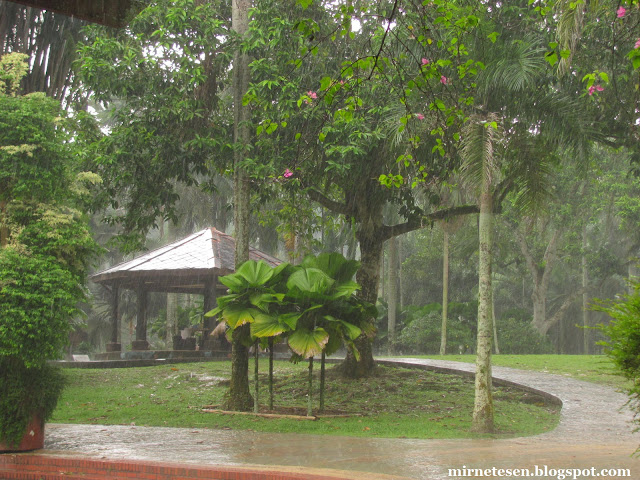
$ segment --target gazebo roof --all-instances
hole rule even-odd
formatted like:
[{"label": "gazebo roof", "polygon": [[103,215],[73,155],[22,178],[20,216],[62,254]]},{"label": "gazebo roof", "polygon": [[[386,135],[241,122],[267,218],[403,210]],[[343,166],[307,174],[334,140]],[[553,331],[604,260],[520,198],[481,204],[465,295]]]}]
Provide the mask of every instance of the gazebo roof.
[{"label": "gazebo roof", "polygon": [[[148,291],[186,293],[203,293],[206,282],[220,275],[226,275],[234,271],[235,240],[230,236],[211,227],[194,234],[93,275],[91,279],[96,283],[116,285],[120,287],[133,289],[142,288]],[[263,261],[272,266],[279,265],[281,261],[254,248],[250,248],[250,259]]]}]

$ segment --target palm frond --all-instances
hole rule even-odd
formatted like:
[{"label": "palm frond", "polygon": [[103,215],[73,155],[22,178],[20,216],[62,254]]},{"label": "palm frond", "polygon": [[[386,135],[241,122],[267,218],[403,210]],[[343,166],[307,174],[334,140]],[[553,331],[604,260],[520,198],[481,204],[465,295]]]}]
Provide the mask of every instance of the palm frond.
[{"label": "palm frond", "polygon": [[480,90],[484,98],[491,103],[499,101],[510,94],[515,94],[534,89],[537,80],[546,67],[544,58],[545,48],[538,39],[528,36],[523,39],[512,40],[494,53],[498,56],[493,61],[487,62],[487,67],[479,77]]},{"label": "palm frond", "polygon": [[580,2],[574,2],[570,0],[561,0],[556,5],[556,10],[558,13],[558,22],[556,30],[556,34],[559,46],[563,50],[568,50],[572,53],[567,57],[562,57],[558,63],[557,70],[559,75],[564,75],[569,71],[572,58],[582,34],[584,15],[584,5]]},{"label": "palm frond", "polygon": [[501,130],[498,116],[493,113],[483,115],[473,115],[463,129],[461,156],[463,160],[460,173],[463,179],[472,186],[479,187],[484,183],[491,186],[497,180],[499,161],[495,151],[497,145],[501,137]]},{"label": "palm frond", "polygon": [[540,213],[544,211],[546,204],[545,199],[548,199],[550,195],[550,178],[555,160],[553,157],[545,154],[544,149],[535,144],[537,140],[533,139],[528,146],[522,146],[521,152],[516,160],[511,165],[511,174],[516,186],[516,193],[514,205],[517,210],[530,213]]}]

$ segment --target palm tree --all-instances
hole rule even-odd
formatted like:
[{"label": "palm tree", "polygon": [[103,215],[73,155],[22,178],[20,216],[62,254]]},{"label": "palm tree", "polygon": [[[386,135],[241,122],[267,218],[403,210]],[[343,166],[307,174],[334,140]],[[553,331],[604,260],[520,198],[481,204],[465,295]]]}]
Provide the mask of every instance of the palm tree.
[{"label": "palm tree", "polygon": [[492,321],[492,275],[491,271],[492,255],[492,242],[495,188],[499,177],[498,160],[494,150],[501,137],[496,114],[489,113],[474,116],[469,121],[464,132],[462,154],[464,161],[462,172],[465,177],[477,184],[479,188],[479,257],[478,276],[479,280],[478,303],[477,353],[476,362],[475,395],[473,418],[473,430],[480,432],[493,432],[494,415],[492,398],[491,357],[493,326]]},{"label": "palm tree", "polygon": [[479,226],[479,273],[478,337],[476,371],[476,397],[473,422],[473,430],[486,432],[493,431],[493,409],[491,395],[491,338],[493,333],[491,303],[492,296],[491,265],[493,214],[508,191],[515,192],[515,200],[519,208],[533,210],[546,190],[546,181],[551,158],[545,154],[567,139],[577,138],[584,120],[576,119],[573,125],[567,117],[574,115],[580,110],[559,90],[550,85],[552,78],[545,77],[546,68],[544,43],[537,32],[517,32],[513,29],[500,31],[499,41],[484,51],[486,68],[478,78],[478,91],[477,112],[471,115],[463,131],[461,155],[463,160],[461,172],[465,180],[476,187],[480,211]]}]

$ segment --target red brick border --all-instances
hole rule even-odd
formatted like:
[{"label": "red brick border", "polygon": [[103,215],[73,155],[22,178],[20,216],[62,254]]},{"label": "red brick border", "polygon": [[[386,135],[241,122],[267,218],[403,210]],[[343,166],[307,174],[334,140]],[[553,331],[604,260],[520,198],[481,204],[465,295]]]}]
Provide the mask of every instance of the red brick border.
[{"label": "red brick border", "polygon": [[334,472],[311,469],[276,467],[200,466],[196,465],[126,460],[98,460],[79,457],[69,457],[29,454],[1,454],[0,459],[0,479],[5,480],[130,480],[134,479],[149,480],[192,480],[197,479],[220,480],[346,480],[380,478],[399,478],[358,472]]}]

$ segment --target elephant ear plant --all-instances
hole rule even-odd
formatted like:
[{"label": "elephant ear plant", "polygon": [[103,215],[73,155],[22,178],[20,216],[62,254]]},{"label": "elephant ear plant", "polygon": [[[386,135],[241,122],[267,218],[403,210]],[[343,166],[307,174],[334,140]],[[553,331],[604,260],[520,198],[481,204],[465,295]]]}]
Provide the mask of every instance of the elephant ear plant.
[{"label": "elephant ear plant", "polygon": [[228,287],[228,294],[217,299],[218,307],[204,314],[208,317],[218,315],[227,326],[227,336],[230,341],[235,338],[246,346],[255,345],[255,368],[254,413],[258,411],[259,399],[258,376],[258,338],[269,338],[270,352],[269,372],[270,408],[273,408],[273,389],[272,385],[273,359],[273,339],[288,329],[285,327],[279,327],[277,320],[277,308],[281,303],[285,295],[279,291],[282,289],[281,283],[285,272],[291,267],[286,262],[274,268],[261,261],[249,260],[241,265],[235,273],[219,278],[220,282]]},{"label": "elephant ear plant", "polygon": [[324,253],[316,256],[306,256],[300,267],[288,279],[286,300],[296,307],[301,313],[288,340],[289,347],[294,353],[294,359],[309,359],[309,366],[307,415],[312,415],[313,362],[316,355],[321,354],[320,396],[319,403],[320,412],[324,411],[325,362],[326,356],[337,352],[343,344],[347,344],[358,355],[354,342],[368,326],[367,319],[376,312],[375,306],[356,297],[355,293],[361,287],[352,279],[360,266],[360,262],[345,259],[340,253]]},{"label": "elephant ear plant", "polygon": [[[270,393],[269,406],[273,408],[273,383],[272,356],[274,339],[286,339],[294,361],[309,359],[309,389],[307,414],[312,415],[312,390],[313,358],[318,355],[322,357],[320,396],[320,410],[324,410],[324,377],[325,357],[334,353],[345,343],[353,347],[353,342],[362,332],[361,326],[367,324],[366,319],[375,314],[375,307],[357,298],[354,293],[360,288],[352,279],[359,266],[359,262],[347,260],[340,254],[332,253],[306,257],[300,266],[283,264],[273,269],[262,262],[247,261],[235,273],[219,279],[229,288],[229,294],[218,299],[218,307],[207,314],[208,316],[219,315],[228,326],[227,336],[241,335],[246,345],[256,344],[256,369],[258,345],[261,340],[267,340],[270,347],[269,389]],[[258,411],[257,369],[254,405],[254,411]],[[249,328],[242,328],[248,324]]]}]

